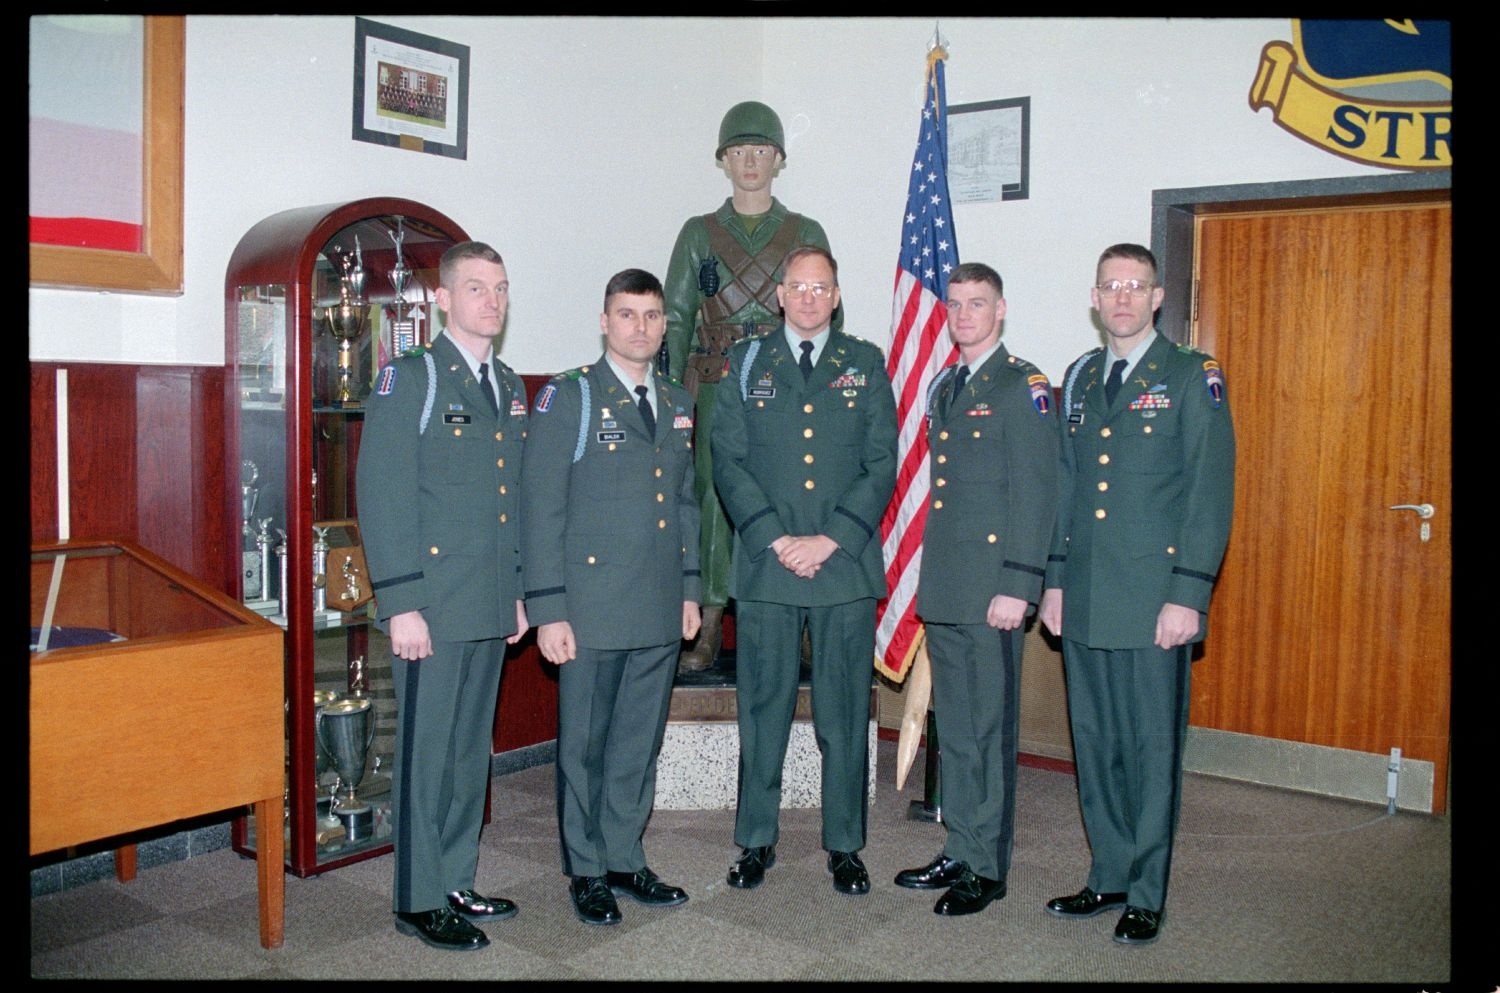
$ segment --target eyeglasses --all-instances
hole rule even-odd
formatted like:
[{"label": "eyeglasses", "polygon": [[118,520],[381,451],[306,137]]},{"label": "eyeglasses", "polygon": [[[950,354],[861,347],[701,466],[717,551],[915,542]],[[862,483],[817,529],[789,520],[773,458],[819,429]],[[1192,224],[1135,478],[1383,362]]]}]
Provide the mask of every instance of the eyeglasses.
[{"label": "eyeglasses", "polygon": [[1154,284],[1148,281],[1142,281],[1137,279],[1123,280],[1114,279],[1097,284],[1096,289],[1103,294],[1114,295],[1124,290],[1129,292],[1132,297],[1141,297],[1154,288]]},{"label": "eyeglasses", "polygon": [[828,284],[818,283],[795,282],[783,284],[788,292],[800,296],[805,295],[810,292],[815,298],[821,299],[830,295],[834,288]]}]

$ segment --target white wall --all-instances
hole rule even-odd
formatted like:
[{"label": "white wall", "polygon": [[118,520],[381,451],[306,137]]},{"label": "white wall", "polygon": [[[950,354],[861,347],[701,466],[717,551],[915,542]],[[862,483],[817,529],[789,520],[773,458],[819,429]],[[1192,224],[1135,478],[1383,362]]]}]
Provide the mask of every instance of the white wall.
[{"label": "white wall", "polygon": [[[193,17],[187,24],[185,292],[170,298],[53,290],[30,291],[31,359],[216,364],[223,362],[223,282],[228,258],[241,235],[263,217],[288,208],[385,194],[426,201],[505,254],[513,286],[512,312],[501,356],[521,372],[548,372],[594,359],[600,351],[597,317],[607,276],[632,264],[663,275],[675,234],[686,216],[715,208],[729,192],[712,159],[720,116],[736,101],[759,98],[777,109],[787,129],[789,162],[774,188],[779,199],[823,223],[840,263],[848,330],[886,344],[896,243],[917,127],[930,19],[737,19],[378,17],[379,21],[471,46],[471,92],[468,160],[403,151],[350,139],[354,17]],[[950,105],[1025,95],[1032,97],[1031,198],[955,208],[961,258],[993,263],[1007,281],[1007,345],[1057,379],[1077,353],[1098,343],[1086,294],[1098,252],[1113,241],[1149,242],[1152,189],[1379,173],[1308,146],[1249,109],[1247,95],[1263,43],[1291,37],[1288,19],[1240,20],[943,19]]]}]

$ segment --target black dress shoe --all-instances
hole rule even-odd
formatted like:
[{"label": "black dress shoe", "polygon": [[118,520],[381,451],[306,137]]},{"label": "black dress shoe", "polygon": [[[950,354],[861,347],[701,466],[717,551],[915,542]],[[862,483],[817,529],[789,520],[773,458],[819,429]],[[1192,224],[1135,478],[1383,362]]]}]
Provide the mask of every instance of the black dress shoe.
[{"label": "black dress shoe", "polygon": [[1113,941],[1124,944],[1146,944],[1156,941],[1159,935],[1163,913],[1127,905],[1126,909],[1115,929]]},{"label": "black dress shoe", "polygon": [[576,916],[585,923],[599,925],[619,924],[622,918],[616,902],[604,876],[586,877],[576,876],[571,879],[570,890]]},{"label": "black dress shoe", "polygon": [[498,897],[485,897],[471,889],[447,893],[447,900],[450,907],[459,914],[471,920],[501,920],[514,916],[518,909],[512,901]]},{"label": "black dress shoe", "polygon": [[859,895],[867,893],[871,887],[867,870],[857,854],[852,852],[830,851],[827,868],[832,872],[835,890],[850,895]]},{"label": "black dress shoe", "polygon": [[688,895],[683,889],[663,883],[649,867],[644,867],[632,873],[611,871],[606,874],[606,882],[613,891],[626,895],[645,905],[661,907],[677,905],[688,901]]},{"label": "black dress shoe", "polygon": [[736,888],[751,889],[760,885],[764,878],[765,871],[775,864],[775,846],[744,847],[741,853],[729,871],[727,878],[728,884]]},{"label": "black dress shoe", "polygon": [[979,912],[996,899],[1002,899],[1007,893],[1006,883],[979,876],[965,868],[960,877],[934,905],[934,913],[946,916],[961,916]]},{"label": "black dress shoe", "polygon": [[400,933],[417,937],[432,947],[447,950],[465,950],[482,948],[490,943],[485,934],[449,908],[444,907],[432,910],[417,912],[396,912],[395,927]]},{"label": "black dress shoe", "polygon": [[941,854],[925,867],[902,870],[895,876],[895,884],[904,888],[927,890],[947,887],[958,881],[967,867],[965,863],[951,859],[945,855]]},{"label": "black dress shoe", "polygon": [[1125,905],[1128,896],[1125,892],[1096,893],[1086,886],[1078,894],[1052,899],[1046,906],[1046,911],[1058,917],[1079,919],[1092,917],[1108,909]]}]

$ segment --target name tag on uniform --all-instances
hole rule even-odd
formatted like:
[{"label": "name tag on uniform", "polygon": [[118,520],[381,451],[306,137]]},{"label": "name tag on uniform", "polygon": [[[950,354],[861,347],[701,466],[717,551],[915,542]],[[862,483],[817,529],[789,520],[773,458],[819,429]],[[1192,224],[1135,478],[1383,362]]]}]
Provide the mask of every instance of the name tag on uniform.
[{"label": "name tag on uniform", "polygon": [[627,439],[624,430],[612,430],[610,431],[599,431],[596,435],[597,441],[601,443],[616,442],[623,442]]},{"label": "name tag on uniform", "polygon": [[764,398],[774,398],[777,390],[773,387],[759,386],[749,388],[747,392],[749,397]]},{"label": "name tag on uniform", "polygon": [[466,425],[472,423],[472,416],[467,414],[443,413],[443,422],[446,424]]}]

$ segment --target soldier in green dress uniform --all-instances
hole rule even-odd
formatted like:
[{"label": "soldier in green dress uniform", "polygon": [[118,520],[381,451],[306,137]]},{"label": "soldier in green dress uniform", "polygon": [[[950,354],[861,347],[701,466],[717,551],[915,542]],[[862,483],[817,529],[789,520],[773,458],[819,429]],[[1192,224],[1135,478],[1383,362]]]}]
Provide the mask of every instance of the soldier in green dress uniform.
[{"label": "soldier in green dress uniform", "polygon": [[[763,103],[749,101],[732,106],[721,122],[716,157],[731,182],[732,194],[715,212],[688,219],[677,238],[666,275],[667,347],[671,375],[679,377],[696,400],[698,432],[696,490],[701,508],[701,555],[704,589],[703,630],[696,644],[682,654],[681,667],[690,672],[711,667],[718,652],[723,611],[727,602],[732,534],[714,487],[710,438],[716,391],[730,345],[748,336],[765,333],[781,325],[777,300],[778,267],[789,250],[803,244],[829,248],[823,228],[813,219],[789,211],[771,195],[773,179],[786,162],[783,126],[774,111]],[[841,325],[841,315],[836,311],[832,322],[836,331]]]},{"label": "soldier in green dress uniform", "polygon": [[681,642],[694,636],[699,626],[698,505],[693,489],[692,399],[679,384],[652,372],[665,329],[661,283],[649,272],[628,268],[610,279],[600,323],[607,349],[597,363],[561,374],[544,386],[535,403],[521,487],[523,568],[527,607],[543,657],[560,667],[557,760],[559,828],[575,914],[585,923],[607,925],[621,921],[615,891],[649,906],[674,906],[689,899],[683,889],[663,883],[648,866],[641,841],[653,804],[656,769]]},{"label": "soldier in green dress uniform", "polygon": [[775,859],[782,774],[798,690],[801,631],[808,626],[812,651],[811,684],[814,728],[822,755],[822,839],[837,890],[854,895],[869,890],[868,873],[857,855],[865,840],[867,754],[876,600],[887,594],[879,524],[895,485],[897,428],[893,393],[879,347],[832,329],[829,319],[839,300],[835,260],[822,248],[802,247],[788,254],[778,295],[785,313],[784,327],[733,345],[718,396],[712,435],[715,481],[735,530],[730,592],[738,604],[736,679],[741,762],[735,840],[743,849],[727,880],[739,889],[758,886]]},{"label": "soldier in green dress uniform", "polygon": [[1013,837],[1021,672],[1025,619],[1039,600],[1055,511],[1058,443],[1050,384],[1034,365],[1009,353],[1000,338],[1006,308],[1000,274],[983,263],[964,263],[951,272],[946,295],[948,332],[959,349],[959,364],[941,371],[928,390],[927,417],[931,477],[917,600],[928,643],[935,709],[941,728],[941,772],[946,839],[943,851],[928,866],[899,872],[895,884],[914,889],[949,889],[933,906],[936,913],[953,917],[977,912],[1005,894]]},{"label": "soldier in green dress uniform", "polygon": [[1213,357],[1159,335],[1152,319],[1163,298],[1155,256],[1140,244],[1117,244],[1102,253],[1090,298],[1107,333],[1107,347],[1090,351],[1071,364],[1064,379],[1058,512],[1040,612],[1042,623],[1062,640],[1081,809],[1092,853],[1091,871],[1081,892],[1049,901],[1047,911],[1062,918],[1089,918],[1112,907],[1125,907],[1113,935],[1116,942],[1140,945],[1157,940],[1162,925],[1173,841],[1180,802],[1182,747],[1188,722],[1191,647],[1204,639],[1210,597],[1230,531],[1234,484],[1235,443],[1223,371]]},{"label": "soldier in green dress uniform", "polygon": [[463,241],[442,255],[436,303],[447,315],[447,328],[429,346],[403,354],[381,371],[366,411],[357,466],[358,513],[376,602],[377,622],[390,634],[397,721],[393,774],[396,928],[440,949],[474,949],[489,941],[469,920],[498,920],[517,913],[511,900],[480,896],[473,887],[490,765],[492,731],[505,646],[517,642],[527,629],[520,579],[517,485],[527,424],[526,392],[518,376],[492,353],[507,311],[509,284],[502,258],[487,244]]}]

